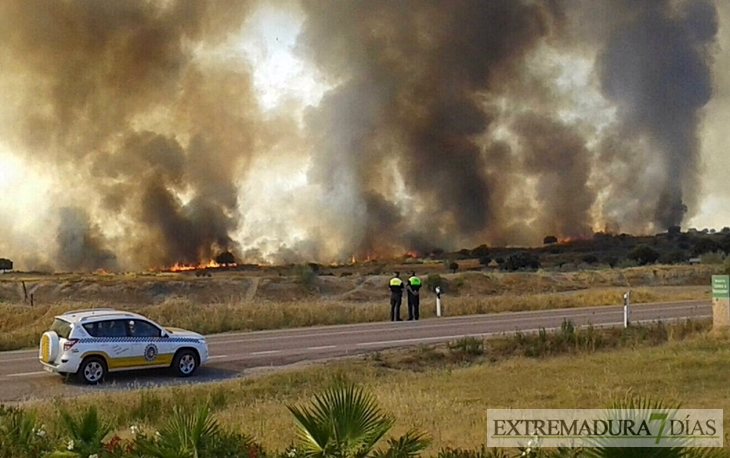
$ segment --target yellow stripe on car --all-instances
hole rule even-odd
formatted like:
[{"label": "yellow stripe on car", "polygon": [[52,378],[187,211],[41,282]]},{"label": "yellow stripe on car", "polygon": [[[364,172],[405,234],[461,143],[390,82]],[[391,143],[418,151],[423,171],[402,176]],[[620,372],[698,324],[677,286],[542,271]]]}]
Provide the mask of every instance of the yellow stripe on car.
[{"label": "yellow stripe on car", "polygon": [[159,354],[154,360],[150,361],[146,360],[145,357],[141,356],[117,358],[111,358],[108,360],[109,370],[126,369],[137,367],[141,367],[159,365],[171,365],[174,354]]},{"label": "yellow stripe on car", "polygon": [[103,353],[92,352],[82,355],[81,359],[85,358],[88,356],[99,356],[103,357],[107,364],[108,370],[112,371],[122,369],[141,368],[151,366],[164,365],[169,366],[172,362],[174,354],[158,354],[152,361],[148,361],[144,356],[122,357],[113,358]]},{"label": "yellow stripe on car", "polygon": [[50,358],[50,338],[49,336],[44,334],[42,337],[41,342],[41,351],[42,361],[45,362],[49,362]]}]

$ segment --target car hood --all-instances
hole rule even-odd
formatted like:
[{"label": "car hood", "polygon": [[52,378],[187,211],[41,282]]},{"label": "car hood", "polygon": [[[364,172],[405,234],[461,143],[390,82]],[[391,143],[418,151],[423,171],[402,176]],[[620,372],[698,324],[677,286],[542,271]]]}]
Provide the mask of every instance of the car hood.
[{"label": "car hood", "polygon": [[188,338],[205,339],[201,334],[180,328],[169,327],[164,329],[169,333],[171,337],[183,337]]}]

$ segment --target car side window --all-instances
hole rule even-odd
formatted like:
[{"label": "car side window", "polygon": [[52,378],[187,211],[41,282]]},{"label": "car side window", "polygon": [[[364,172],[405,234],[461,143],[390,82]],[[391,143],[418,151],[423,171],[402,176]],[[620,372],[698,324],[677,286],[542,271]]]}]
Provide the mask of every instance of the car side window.
[{"label": "car side window", "polygon": [[127,337],[126,323],[122,320],[106,320],[104,321],[99,321],[91,323],[87,323],[83,325],[84,328],[92,337],[101,338]]},{"label": "car side window", "polygon": [[152,324],[146,321],[138,320],[129,320],[128,323],[130,331],[130,335],[133,337],[144,338],[161,337],[161,330]]},{"label": "car side window", "polygon": [[83,327],[88,334],[93,337],[102,337],[101,332],[101,326],[102,322],[96,322],[92,323],[87,323],[83,325]]}]

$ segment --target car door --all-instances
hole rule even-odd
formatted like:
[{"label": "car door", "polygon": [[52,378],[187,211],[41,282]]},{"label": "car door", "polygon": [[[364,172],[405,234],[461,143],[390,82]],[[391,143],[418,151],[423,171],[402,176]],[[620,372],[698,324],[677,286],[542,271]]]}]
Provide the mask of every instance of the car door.
[{"label": "car door", "polygon": [[84,324],[84,328],[93,338],[92,343],[87,347],[88,351],[84,354],[101,354],[106,356],[109,371],[112,371],[125,369],[134,366],[133,344],[128,336],[128,331],[126,322],[122,319],[111,319],[90,323]]},{"label": "car door", "polygon": [[168,366],[171,364],[174,353],[173,345],[169,340],[162,337],[163,333],[161,328],[148,321],[140,319],[128,319],[127,324],[133,344],[132,351],[136,361],[139,362],[140,367],[155,367]]}]

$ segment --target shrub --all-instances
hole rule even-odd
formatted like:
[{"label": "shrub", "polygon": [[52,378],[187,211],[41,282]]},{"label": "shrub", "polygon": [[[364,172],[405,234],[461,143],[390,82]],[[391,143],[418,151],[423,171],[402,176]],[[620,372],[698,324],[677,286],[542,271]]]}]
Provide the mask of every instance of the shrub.
[{"label": "shrub", "polygon": [[233,254],[227,251],[220,254],[215,258],[215,262],[222,265],[226,265],[235,264],[235,258]]},{"label": "shrub", "polygon": [[714,252],[709,252],[704,254],[700,256],[700,260],[702,264],[722,264],[726,257],[725,253],[722,251],[718,251]]},{"label": "shrub", "polygon": [[458,263],[454,261],[449,264],[449,270],[451,270],[453,274],[454,273],[458,270],[459,266],[459,264]]},{"label": "shrub", "polygon": [[638,266],[639,264],[636,260],[630,259],[626,258],[628,259],[623,259],[618,262],[616,266],[620,269],[622,269],[629,268]]},{"label": "shrub", "polygon": [[220,458],[256,457],[264,455],[260,446],[249,436],[235,432],[226,431],[211,414],[207,403],[192,411],[187,411],[175,406],[172,416],[155,436],[150,436],[137,432],[129,448],[141,456],[160,457],[179,457]]},{"label": "shrub", "polygon": [[75,417],[66,410],[61,410],[60,415],[61,422],[70,440],[74,447],[69,446],[68,449],[72,449],[85,456],[95,453],[101,449],[103,445],[103,439],[111,432],[112,428],[110,424],[101,420],[95,406],[89,406],[85,412]]},{"label": "shrub", "polygon": [[448,348],[451,353],[463,359],[469,357],[484,355],[484,340],[469,336],[457,340],[448,344]]},{"label": "shrub", "polygon": [[483,258],[488,256],[489,254],[489,249],[487,245],[483,244],[471,250],[471,256],[477,258]]},{"label": "shrub", "polygon": [[0,457],[5,458],[35,458],[41,456],[43,451],[50,448],[50,441],[44,429],[43,425],[37,425],[35,415],[21,409],[12,407],[8,408],[0,405]]},{"label": "shrub", "polygon": [[441,287],[443,291],[445,284],[444,279],[438,274],[429,274],[426,279],[425,285],[429,291],[434,291],[436,287]]},{"label": "shrub", "polygon": [[656,250],[646,245],[642,244],[634,248],[627,256],[628,259],[636,261],[639,265],[643,265],[650,264],[655,262],[659,259],[660,255]]},{"label": "shrub", "polygon": [[693,257],[698,257],[703,254],[717,251],[721,249],[720,245],[712,239],[708,238],[701,238],[695,245],[692,252]]},{"label": "shrub", "polygon": [[342,383],[316,396],[309,407],[286,406],[294,417],[297,430],[297,444],[302,451],[311,457],[363,458],[369,456],[392,457],[401,457],[416,456],[430,444],[431,440],[427,435],[414,429],[397,438],[390,438],[386,449],[374,450],[376,444],[391,430],[395,423],[395,416],[381,410],[374,396],[362,388],[350,383]]},{"label": "shrub", "polygon": [[611,268],[613,268],[617,265],[619,261],[617,257],[613,256],[609,256],[604,259],[604,263],[608,264]]},{"label": "shrub", "polygon": [[543,241],[544,244],[546,245],[550,244],[557,243],[558,240],[557,237],[550,235],[552,236],[546,236]]},{"label": "shrub", "polygon": [[661,255],[658,261],[662,264],[675,264],[685,262],[687,259],[687,257],[683,251],[679,250],[675,250],[668,253]]},{"label": "shrub", "polygon": [[530,269],[537,270],[540,266],[539,259],[533,255],[525,251],[519,251],[521,252],[514,253],[510,255],[501,267],[504,270],[511,271],[515,271],[523,269]]},{"label": "shrub", "polygon": [[296,277],[296,281],[304,285],[309,288],[315,287],[318,278],[317,274],[311,266],[306,264],[301,265],[294,266],[294,276]]}]

